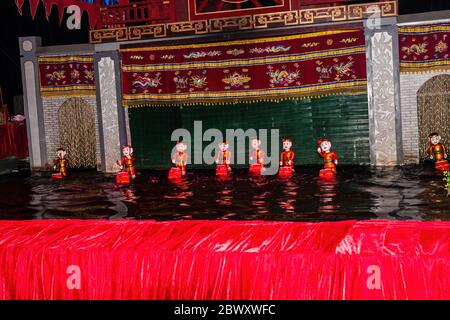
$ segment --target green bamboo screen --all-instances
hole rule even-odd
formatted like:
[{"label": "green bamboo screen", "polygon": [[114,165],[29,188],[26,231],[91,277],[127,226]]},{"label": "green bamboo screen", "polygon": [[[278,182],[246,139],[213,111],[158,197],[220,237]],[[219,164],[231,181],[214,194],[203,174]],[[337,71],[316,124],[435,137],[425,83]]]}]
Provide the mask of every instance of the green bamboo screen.
[{"label": "green bamboo screen", "polygon": [[[259,103],[216,106],[158,107],[130,108],[129,114],[132,139],[138,166],[142,168],[166,168],[170,166],[170,154],[174,144],[171,140],[171,133],[178,128],[186,128],[194,134],[194,121],[202,121],[203,132],[210,128],[220,129],[225,136],[225,129],[280,129],[280,137],[290,137],[293,141],[297,165],[318,164],[323,161],[316,154],[316,140],[326,135],[333,143],[333,150],[338,153],[342,164],[364,164],[369,163],[369,140],[367,94],[361,95],[339,95],[312,99],[292,100],[276,103],[265,102]],[[204,142],[205,147],[210,142]]]}]

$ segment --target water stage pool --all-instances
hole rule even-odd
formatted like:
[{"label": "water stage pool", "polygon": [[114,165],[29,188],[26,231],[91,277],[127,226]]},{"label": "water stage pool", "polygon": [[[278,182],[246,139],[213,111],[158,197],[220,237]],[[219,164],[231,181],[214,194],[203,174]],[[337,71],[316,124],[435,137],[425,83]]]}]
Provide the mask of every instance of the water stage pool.
[{"label": "water stage pool", "polygon": [[431,221],[436,220],[450,220],[450,199],[445,191],[441,173],[428,166],[412,166],[388,168],[376,168],[356,166],[339,166],[337,181],[322,181],[317,178],[320,167],[298,167],[292,179],[284,180],[275,176],[251,177],[245,169],[235,170],[229,181],[222,181],[215,177],[213,170],[190,170],[183,183],[173,183],[167,180],[167,171],[142,171],[131,187],[116,187],[113,176],[94,172],[72,172],[68,178],[62,181],[52,180],[47,172],[34,174],[18,173],[0,176],[0,219],[109,219],[144,219],[167,220],[192,219],[274,220],[305,222],[378,219],[415,220]]}]

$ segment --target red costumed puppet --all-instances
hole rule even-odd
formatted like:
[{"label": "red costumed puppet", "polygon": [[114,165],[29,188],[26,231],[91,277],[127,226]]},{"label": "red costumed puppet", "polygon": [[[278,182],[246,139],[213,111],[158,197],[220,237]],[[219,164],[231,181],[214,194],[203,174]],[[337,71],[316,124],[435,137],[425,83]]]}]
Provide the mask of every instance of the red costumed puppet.
[{"label": "red costumed puppet", "polygon": [[294,163],[295,153],[291,150],[292,146],[292,141],[289,139],[283,139],[282,142],[283,146],[283,150],[280,155],[280,166],[279,170],[278,175],[283,178],[288,178],[292,176],[294,171]]},{"label": "red costumed puppet", "polygon": [[216,164],[225,166],[227,171],[231,173],[231,154],[229,150],[229,144],[225,141],[219,144],[219,152],[216,158]]},{"label": "red costumed puppet", "polygon": [[264,165],[264,151],[260,148],[261,144],[261,141],[258,139],[254,139],[251,141],[251,145],[253,149],[250,153],[250,160],[252,164],[257,164]]},{"label": "red costumed puppet", "polygon": [[123,156],[121,162],[122,163],[118,163],[121,171],[128,173],[131,178],[131,179],[135,179],[136,175],[136,171],[134,165],[135,159],[133,155],[133,150],[132,146],[128,145],[124,145],[123,147],[122,145],[122,152]]},{"label": "red costumed puppet", "polygon": [[292,146],[292,141],[289,139],[284,139],[282,140],[283,146],[283,150],[280,155],[280,166],[283,167],[288,167],[292,169],[293,172],[294,170],[294,163],[295,153],[291,150]]},{"label": "red costumed puppet", "polygon": [[338,163],[338,157],[336,153],[330,150],[332,145],[330,141],[325,139],[326,140],[319,140],[318,142],[319,146],[317,150],[319,156],[323,158],[324,162],[324,168],[327,169],[331,170],[334,175],[336,172],[336,166]]},{"label": "red costumed puppet", "polygon": [[251,145],[253,149],[250,153],[250,172],[260,174],[262,169],[263,171],[264,169],[264,152],[261,148],[261,141],[258,139],[254,139],[251,141]]},{"label": "red costumed puppet", "polygon": [[177,142],[176,147],[176,151],[172,156],[172,161],[176,166],[176,167],[180,169],[182,175],[184,176],[186,173],[186,167],[188,158],[188,154],[186,152],[187,146],[185,143],[181,142]]},{"label": "red costumed puppet", "polygon": [[[67,171],[68,163],[66,159],[65,158],[67,153],[66,153],[65,149],[61,148],[60,147],[57,151],[57,159],[54,160],[54,170],[58,172],[59,176],[59,178],[66,177],[67,175]],[[53,176],[56,177],[56,176],[57,175]]]},{"label": "red costumed puppet", "polygon": [[447,150],[446,146],[442,143],[441,142],[441,136],[437,133],[432,133],[429,135],[430,145],[428,152],[430,159],[435,160],[435,163],[436,169],[445,171],[450,170],[450,166],[447,160],[448,156]]}]

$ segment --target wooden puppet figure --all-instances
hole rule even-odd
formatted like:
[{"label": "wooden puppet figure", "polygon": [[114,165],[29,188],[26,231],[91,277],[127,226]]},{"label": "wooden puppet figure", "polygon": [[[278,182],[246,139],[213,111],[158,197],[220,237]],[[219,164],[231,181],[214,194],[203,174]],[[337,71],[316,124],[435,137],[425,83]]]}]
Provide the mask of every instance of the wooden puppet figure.
[{"label": "wooden puppet figure", "polygon": [[437,133],[432,133],[429,135],[430,145],[428,152],[430,159],[437,161],[442,161],[448,157],[447,150],[446,146],[445,145],[441,143],[441,136]]},{"label": "wooden puppet figure", "polygon": [[280,155],[280,166],[283,167],[288,167],[292,169],[293,172],[294,168],[294,163],[295,153],[291,150],[292,146],[292,142],[291,140],[286,138],[282,140],[283,148],[283,150]]},{"label": "wooden puppet figure", "polygon": [[64,148],[59,148],[57,151],[57,159],[54,160],[54,170],[61,174],[62,177],[66,177],[67,176],[67,172],[68,162],[65,157],[66,157],[67,153]]},{"label": "wooden puppet figure", "polygon": [[123,156],[120,164],[120,168],[123,172],[127,172],[130,176],[132,180],[136,178],[136,172],[134,164],[135,160],[134,156],[133,155],[133,150],[132,146],[128,145],[124,145],[123,147],[122,145],[122,152]]},{"label": "wooden puppet figure", "polygon": [[188,155],[186,152],[187,146],[185,143],[181,142],[177,142],[176,146],[176,150],[173,154],[172,157],[172,161],[176,166],[176,167],[180,169],[183,176],[186,174],[186,169],[188,157]]},{"label": "wooden puppet figure", "polygon": [[225,165],[228,171],[230,172],[231,170],[231,154],[229,150],[229,144],[225,141],[223,141],[223,142],[219,144],[219,151],[218,155],[216,159],[216,163],[218,164]]},{"label": "wooden puppet figure", "polygon": [[262,166],[264,166],[264,152],[261,148],[261,141],[258,139],[253,139],[251,142],[252,149],[253,149],[250,153],[250,163],[253,164],[258,164]]},{"label": "wooden puppet figure", "polygon": [[325,139],[326,140],[320,140],[319,142],[319,146],[317,150],[319,156],[323,158],[324,162],[324,167],[325,169],[329,169],[334,173],[336,173],[336,166],[338,163],[338,157],[336,153],[332,151],[331,150],[332,145],[330,141]]}]

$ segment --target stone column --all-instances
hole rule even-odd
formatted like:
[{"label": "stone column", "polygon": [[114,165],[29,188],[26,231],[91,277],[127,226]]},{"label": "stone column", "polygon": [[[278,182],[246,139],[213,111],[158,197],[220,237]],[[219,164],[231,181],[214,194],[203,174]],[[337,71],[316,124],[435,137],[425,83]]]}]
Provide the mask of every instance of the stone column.
[{"label": "stone column", "polygon": [[105,51],[94,53],[95,68],[97,91],[97,110],[99,121],[99,134],[102,170],[104,172],[116,172],[117,170],[115,163],[121,156],[121,145],[129,143],[127,135],[125,111],[122,106],[121,91],[121,78],[119,52],[115,50],[113,51]]},{"label": "stone column", "polygon": [[384,18],[379,20],[380,23],[374,23],[368,20],[365,23],[368,87],[369,115],[369,127],[371,150],[371,163],[374,165],[386,166],[402,164],[403,160],[401,117],[399,86],[399,64],[398,35],[396,23],[396,18]]},{"label": "stone column", "polygon": [[36,52],[41,45],[41,38],[37,37],[20,37],[19,40],[23,89],[24,113],[26,119],[28,140],[30,160],[30,166],[32,170],[44,170],[47,159],[46,153],[45,134],[42,103],[40,93],[40,85],[38,63]]}]

